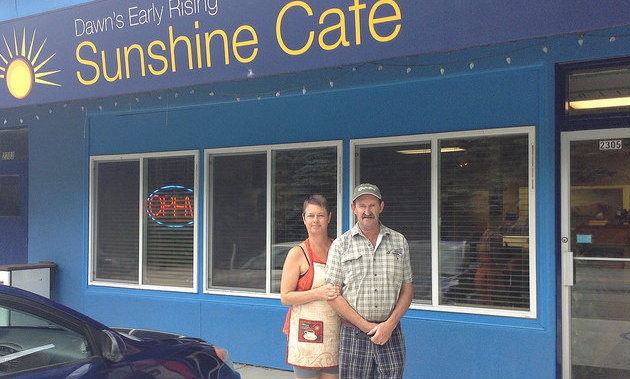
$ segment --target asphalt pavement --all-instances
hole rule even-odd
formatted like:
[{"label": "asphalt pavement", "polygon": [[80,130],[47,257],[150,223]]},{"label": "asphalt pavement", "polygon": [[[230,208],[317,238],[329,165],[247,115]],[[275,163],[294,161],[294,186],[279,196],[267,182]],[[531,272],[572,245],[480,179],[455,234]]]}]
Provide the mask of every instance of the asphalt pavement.
[{"label": "asphalt pavement", "polygon": [[294,379],[294,372],[290,371],[257,366],[249,365],[241,363],[234,363],[234,367],[240,374],[242,379]]}]

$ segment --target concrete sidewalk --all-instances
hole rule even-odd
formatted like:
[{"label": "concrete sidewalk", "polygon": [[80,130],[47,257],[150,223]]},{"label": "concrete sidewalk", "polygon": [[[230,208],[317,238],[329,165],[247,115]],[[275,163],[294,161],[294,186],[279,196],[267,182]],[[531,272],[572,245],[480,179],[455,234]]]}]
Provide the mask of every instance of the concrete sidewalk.
[{"label": "concrete sidewalk", "polygon": [[245,363],[234,363],[234,367],[240,374],[242,379],[293,379],[295,374],[291,371],[263,367],[244,364]]}]

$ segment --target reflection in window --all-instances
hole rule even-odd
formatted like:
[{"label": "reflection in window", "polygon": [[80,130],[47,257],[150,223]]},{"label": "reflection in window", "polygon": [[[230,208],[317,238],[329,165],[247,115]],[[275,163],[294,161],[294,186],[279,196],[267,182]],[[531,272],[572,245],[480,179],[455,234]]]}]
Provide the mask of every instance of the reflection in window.
[{"label": "reflection in window", "polygon": [[0,175],[0,216],[20,216],[20,176],[16,175]]},{"label": "reflection in window", "polygon": [[430,142],[410,145],[364,147],[360,148],[360,182],[374,183],[378,185],[384,198],[385,207],[381,217],[383,224],[405,235],[409,243],[411,263],[413,274],[414,298],[416,302],[430,303],[432,286],[431,275],[431,165]]},{"label": "reflection in window", "polygon": [[0,356],[2,360],[0,364],[0,373],[8,374],[50,366],[79,361],[86,359],[92,355],[87,339],[82,335],[56,323],[30,313],[14,309],[7,306],[0,306]]},{"label": "reflection in window", "polygon": [[[570,176],[571,184],[571,226],[572,240],[571,245],[575,257],[587,257],[626,258],[628,247],[626,233],[628,223],[628,212],[630,201],[630,187],[627,183],[628,173],[627,165],[619,162],[627,162],[630,157],[629,139],[620,139],[604,141],[571,141],[571,172]],[[606,142],[616,144],[613,146],[605,145]]]},{"label": "reflection in window", "polygon": [[528,135],[479,137],[440,141],[441,151],[440,158],[440,235],[443,242],[458,246],[440,252],[441,303],[489,307],[527,309],[529,301],[528,240],[529,209],[528,204]]},{"label": "reflection in window", "polygon": [[147,200],[145,216],[146,222],[145,242],[146,246],[143,264],[143,284],[193,288],[194,218],[194,156],[173,158],[152,158],[146,160],[146,191],[143,197]]},{"label": "reflection in window", "polygon": [[[507,310],[526,311],[530,309],[529,213],[529,135],[525,132],[518,134],[473,136],[464,138],[444,138],[434,137],[432,141],[412,141],[389,145],[386,138],[382,144],[364,142],[357,145],[358,172],[355,182],[370,182],[378,185],[383,193],[385,208],[381,217],[382,223],[404,234],[408,240],[413,273],[414,303],[436,306],[487,308]],[[432,215],[431,200],[432,187],[438,193],[437,214]],[[438,241],[436,260],[432,259],[432,241]],[[431,167],[432,154],[437,154],[437,166]],[[432,181],[432,169],[437,170],[437,182]],[[432,225],[436,225],[437,235],[432,238]],[[437,152],[431,149],[432,142],[439,148]]]},{"label": "reflection in window", "polygon": [[[273,216],[272,225],[272,292],[279,293],[282,267],[287,254],[290,248],[298,244],[308,237],[302,218],[303,203],[309,194],[318,193],[324,195],[328,201],[331,212],[336,215],[337,152],[333,146],[323,148],[316,148],[274,151],[272,155],[273,168],[272,177],[272,212]],[[336,220],[334,216],[328,226],[328,235],[334,238],[336,234]]]},{"label": "reflection in window", "polygon": [[265,291],[266,257],[265,253],[266,193],[266,153],[230,155],[209,156],[208,164],[212,171],[211,187],[212,201],[208,204],[212,217],[211,228],[212,252],[209,285],[220,287],[246,288],[261,291]]},{"label": "reflection in window", "polygon": [[[209,244],[210,250],[208,288],[229,288],[265,292],[268,284],[272,293],[279,293],[281,273],[285,258],[289,250],[307,237],[301,216],[303,200],[312,193],[320,193],[327,197],[334,215],[336,211],[338,182],[337,167],[337,146],[312,147],[306,146],[289,148],[275,147],[258,152],[209,154],[207,163],[211,173],[209,178],[211,201],[207,205],[211,219],[208,226]],[[337,221],[334,216],[329,227],[330,237],[336,236]],[[267,250],[271,253],[269,270],[271,277],[267,277]],[[268,210],[272,216],[268,227],[267,214]],[[271,184],[271,194],[267,188],[268,180]],[[271,240],[271,247],[267,247],[266,240]],[[268,239],[268,229],[272,232]],[[271,203],[266,201],[271,196]]]},{"label": "reflection in window", "polygon": [[17,129],[12,129],[0,130],[0,161],[28,161],[29,152],[28,147],[28,128],[21,128]]},{"label": "reflection in window", "polygon": [[139,237],[138,233],[139,221],[139,198],[138,194],[139,182],[139,161],[134,159],[129,161],[109,162],[97,162],[94,169],[96,201],[95,207],[98,213],[96,222],[93,267],[94,271],[93,280],[111,281],[125,283],[138,283]]}]

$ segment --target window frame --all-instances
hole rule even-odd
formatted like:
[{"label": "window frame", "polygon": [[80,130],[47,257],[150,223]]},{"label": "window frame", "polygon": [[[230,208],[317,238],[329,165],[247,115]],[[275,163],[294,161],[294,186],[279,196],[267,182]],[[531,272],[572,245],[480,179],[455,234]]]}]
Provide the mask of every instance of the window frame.
[{"label": "window frame", "polygon": [[[411,309],[483,315],[501,316],[533,319],[537,317],[537,267],[536,258],[537,254],[536,241],[536,185],[535,126],[522,126],[450,132],[358,139],[350,139],[350,188],[354,188],[360,177],[360,152],[361,148],[427,143],[431,143],[431,274],[432,292],[430,304],[424,304],[412,300]],[[440,201],[439,192],[440,182],[438,144],[438,140],[474,137],[508,136],[516,134],[526,134],[528,138],[528,167],[529,265],[529,310],[513,310],[440,304],[439,263],[439,235]],[[351,224],[355,223],[355,216],[349,208],[348,213]]]},{"label": "window frame", "polygon": [[[337,154],[337,178],[336,189],[337,211],[333,217],[337,217],[337,235],[341,235],[342,231],[343,208],[344,208],[342,192],[343,182],[343,141],[339,140],[278,144],[205,149],[203,154],[204,168],[204,197],[203,240],[203,293],[212,294],[279,299],[281,294],[271,292],[271,279],[272,271],[271,267],[272,224],[273,211],[272,206],[272,178],[273,152],[281,150],[293,150],[332,147],[336,148]],[[211,233],[213,222],[211,214],[213,193],[212,180],[212,167],[207,163],[210,156],[220,156],[255,154],[261,154],[266,153],[266,196],[265,227],[266,279],[264,292],[260,291],[211,287],[208,286],[209,268],[212,263],[212,237]]]},{"label": "window frame", "polygon": [[[89,177],[89,233],[88,242],[89,246],[88,273],[88,286],[96,286],[135,289],[167,291],[171,292],[198,293],[198,239],[199,215],[199,150],[184,150],[179,151],[106,155],[90,156]],[[192,287],[183,287],[142,284],[144,259],[146,252],[146,241],[143,235],[146,228],[146,221],[144,216],[146,212],[145,204],[144,187],[146,180],[144,166],[146,160],[154,158],[175,158],[179,157],[193,157],[194,161],[193,171],[194,175],[193,183],[194,187],[193,243]],[[97,206],[97,186],[98,174],[96,170],[97,163],[110,162],[126,162],[129,161],[138,161],[139,167],[139,184],[138,193],[140,206],[138,210],[139,214],[138,232],[139,236],[138,257],[139,263],[137,284],[112,281],[99,280],[94,278],[94,260],[97,258],[95,248],[98,237],[96,233],[98,213]]]}]

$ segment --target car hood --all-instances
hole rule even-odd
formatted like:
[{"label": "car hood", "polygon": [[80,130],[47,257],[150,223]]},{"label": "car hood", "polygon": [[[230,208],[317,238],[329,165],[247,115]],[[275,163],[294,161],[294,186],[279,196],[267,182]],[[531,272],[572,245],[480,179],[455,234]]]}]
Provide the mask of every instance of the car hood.
[{"label": "car hood", "polygon": [[[234,371],[233,363],[228,351],[208,343],[202,339],[179,334],[152,330],[121,327],[112,327],[111,330],[119,334],[125,341],[126,349],[124,361],[133,361],[135,370],[143,371],[164,370],[175,370],[175,367],[168,367],[164,365],[173,365],[178,366],[180,370],[196,372],[210,372],[202,367],[209,365],[215,367],[212,372],[221,372],[218,377],[233,378],[239,378],[238,373]],[[162,363],[154,363],[166,357],[171,362],[166,364]],[[160,352],[157,358],[156,351]]]},{"label": "car hood", "polygon": [[114,327],[110,329],[112,329],[119,333],[132,338],[143,340],[167,340],[172,339],[192,341],[204,343],[207,341],[199,338],[189,337],[179,334],[152,330],[131,328],[121,327]]}]

